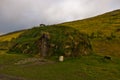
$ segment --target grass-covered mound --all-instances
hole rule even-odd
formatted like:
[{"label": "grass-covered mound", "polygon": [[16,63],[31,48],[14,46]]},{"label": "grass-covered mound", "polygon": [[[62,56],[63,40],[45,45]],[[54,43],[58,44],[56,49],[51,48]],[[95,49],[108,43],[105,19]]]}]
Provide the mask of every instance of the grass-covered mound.
[{"label": "grass-covered mound", "polygon": [[57,56],[61,55],[68,56],[75,56],[86,55],[90,53],[91,53],[92,49],[90,42],[85,34],[81,33],[77,30],[73,28],[64,26],[51,25],[53,26],[36,27],[35,27],[31,29],[26,31],[15,40],[14,45],[10,48],[9,52],[21,53],[30,54],[39,54],[41,56],[49,56],[53,55]]}]

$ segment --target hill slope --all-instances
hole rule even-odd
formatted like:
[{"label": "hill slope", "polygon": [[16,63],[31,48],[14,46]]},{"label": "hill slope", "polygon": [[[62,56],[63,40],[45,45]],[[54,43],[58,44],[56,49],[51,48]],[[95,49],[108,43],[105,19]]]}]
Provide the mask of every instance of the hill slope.
[{"label": "hill slope", "polygon": [[82,20],[75,21],[71,22],[66,22],[68,23],[59,24],[62,25],[69,26],[75,28],[80,31],[88,34],[91,35],[92,33],[99,34],[102,36],[110,36],[112,32],[113,33],[117,36],[120,37],[120,10],[114,10],[116,11],[109,12],[95,17]]},{"label": "hill slope", "polygon": [[19,30],[21,31],[17,31],[6,34],[0,36],[0,42],[7,41],[11,41],[12,39],[16,38],[26,30]]}]

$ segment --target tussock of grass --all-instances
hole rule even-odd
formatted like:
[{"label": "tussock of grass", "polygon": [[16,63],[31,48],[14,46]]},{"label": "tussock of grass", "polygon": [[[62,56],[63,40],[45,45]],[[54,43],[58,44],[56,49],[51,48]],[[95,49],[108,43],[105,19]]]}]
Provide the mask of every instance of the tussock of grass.
[{"label": "tussock of grass", "polygon": [[16,62],[20,60],[28,57],[27,55],[24,55],[20,54],[22,55],[18,54],[20,55],[14,54],[9,54],[5,52],[8,52],[4,50],[0,50],[0,65],[1,67],[5,65],[12,65]]}]

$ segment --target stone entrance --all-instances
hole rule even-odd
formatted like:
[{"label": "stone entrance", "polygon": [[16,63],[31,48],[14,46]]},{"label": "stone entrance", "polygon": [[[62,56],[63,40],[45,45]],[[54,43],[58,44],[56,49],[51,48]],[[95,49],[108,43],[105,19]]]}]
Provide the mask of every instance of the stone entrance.
[{"label": "stone entrance", "polygon": [[49,37],[48,33],[43,33],[39,40],[37,46],[38,44],[39,51],[39,55],[42,57],[46,57],[48,54],[49,44],[48,46]]}]

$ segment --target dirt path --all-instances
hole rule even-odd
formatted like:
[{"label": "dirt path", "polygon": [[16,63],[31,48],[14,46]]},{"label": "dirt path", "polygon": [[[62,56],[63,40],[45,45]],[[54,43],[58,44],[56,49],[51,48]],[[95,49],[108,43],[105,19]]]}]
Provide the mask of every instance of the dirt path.
[{"label": "dirt path", "polygon": [[25,79],[20,77],[16,77],[7,75],[0,74],[0,80],[27,80]]}]

